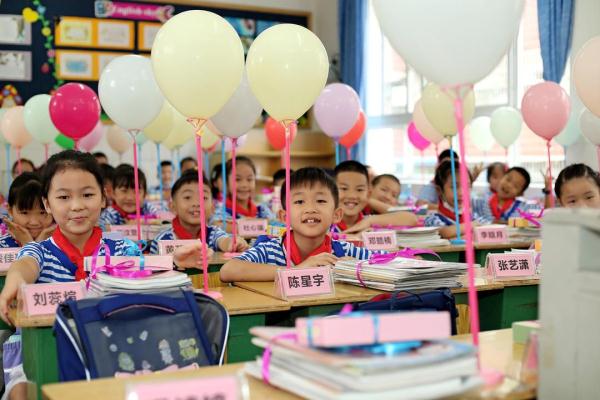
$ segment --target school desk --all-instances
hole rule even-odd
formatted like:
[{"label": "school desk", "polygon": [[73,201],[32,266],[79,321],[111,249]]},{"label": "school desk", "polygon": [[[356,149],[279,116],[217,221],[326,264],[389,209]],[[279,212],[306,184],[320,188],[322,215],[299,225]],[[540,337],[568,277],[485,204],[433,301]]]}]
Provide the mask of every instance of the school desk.
[{"label": "school desk", "polygon": [[503,253],[508,250],[513,249],[528,249],[533,243],[535,239],[527,240],[520,239],[518,240],[511,240],[506,243],[484,244],[475,244],[475,262],[481,265],[481,267],[485,267],[487,255],[491,253]]},{"label": "school desk", "polygon": [[[121,400],[125,398],[126,388],[129,384],[147,381],[155,382],[163,380],[196,378],[232,375],[239,373],[243,369],[244,363],[237,363],[216,367],[206,367],[198,370],[163,373],[119,379],[111,378],[99,379],[91,381],[81,381],[66,383],[44,385],[42,389],[43,398],[47,400],[77,400],[85,393],[86,400]],[[509,377],[501,387],[506,388],[515,382],[510,377],[519,370],[524,350],[524,344],[512,344],[512,330],[508,329],[497,331],[483,332],[480,336],[480,349],[482,365],[487,368],[492,368],[501,372]],[[269,399],[296,400],[300,398],[278,388],[267,385],[263,381],[247,376],[250,399],[255,400]],[[518,394],[502,395],[492,397],[498,399],[526,399],[536,397],[533,389]],[[486,394],[483,389],[477,389],[467,395],[460,395],[459,399],[483,399]],[[470,334],[455,337],[459,341],[471,342]]]}]

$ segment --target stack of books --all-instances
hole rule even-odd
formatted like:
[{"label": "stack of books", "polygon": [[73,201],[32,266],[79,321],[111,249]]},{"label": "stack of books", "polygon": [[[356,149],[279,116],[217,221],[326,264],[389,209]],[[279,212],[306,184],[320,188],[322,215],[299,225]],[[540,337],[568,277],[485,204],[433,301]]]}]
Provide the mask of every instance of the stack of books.
[{"label": "stack of books", "polygon": [[439,233],[439,227],[416,227],[414,228],[408,228],[397,231],[397,243],[400,247],[421,248],[426,248],[451,245],[447,239],[442,239]]},{"label": "stack of books", "polygon": [[179,288],[191,288],[192,283],[188,275],[184,273],[171,270],[170,271],[156,272],[147,277],[137,278],[127,278],[112,276],[106,273],[98,273],[95,278],[90,278],[89,294],[92,296],[104,296],[117,293],[131,293],[129,294],[150,293],[171,290]]}]

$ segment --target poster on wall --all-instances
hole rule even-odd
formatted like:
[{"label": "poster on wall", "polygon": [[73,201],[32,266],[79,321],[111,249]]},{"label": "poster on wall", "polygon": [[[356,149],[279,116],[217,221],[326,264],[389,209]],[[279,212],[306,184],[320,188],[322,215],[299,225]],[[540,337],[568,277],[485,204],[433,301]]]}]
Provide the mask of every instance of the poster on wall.
[{"label": "poster on wall", "polygon": [[154,40],[162,24],[158,23],[140,22],[138,24],[138,50],[142,50],[151,51]]},{"label": "poster on wall", "polygon": [[74,51],[56,50],[57,63],[59,68],[58,75],[61,79],[72,80],[95,80],[94,65],[94,55],[92,52],[80,51]]},{"label": "poster on wall", "polygon": [[111,21],[107,20],[105,21],[97,21],[97,46],[111,48],[128,49],[132,50],[134,47],[134,27],[133,22],[127,21]]},{"label": "poster on wall", "polygon": [[32,52],[24,51],[0,50],[0,81],[32,81]]},{"label": "poster on wall", "polygon": [[68,46],[89,47],[93,47],[93,35],[94,27],[93,20],[81,18],[63,17],[60,21],[56,30],[56,37],[55,41],[57,46]]},{"label": "poster on wall", "polygon": [[12,15],[9,14],[5,15],[0,15],[0,44],[25,45],[31,45],[31,24],[25,22],[23,17],[20,15]]}]

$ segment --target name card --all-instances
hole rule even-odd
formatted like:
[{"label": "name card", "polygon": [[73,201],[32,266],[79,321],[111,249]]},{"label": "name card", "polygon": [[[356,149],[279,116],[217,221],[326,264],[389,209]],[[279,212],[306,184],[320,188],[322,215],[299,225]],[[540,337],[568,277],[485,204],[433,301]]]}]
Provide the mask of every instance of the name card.
[{"label": "name card", "polygon": [[147,400],[180,400],[184,399],[211,400],[237,400],[242,398],[241,394],[242,390],[240,383],[240,379],[235,376],[222,376],[218,377],[213,377],[153,382],[149,381],[128,386],[126,399]]},{"label": "name card", "polygon": [[20,250],[20,248],[3,248],[1,249],[0,250],[0,271],[7,271],[11,265],[16,259],[16,256]]},{"label": "name card", "polygon": [[175,251],[177,249],[183,246],[197,243],[201,243],[201,241],[197,239],[191,239],[189,240],[161,240],[157,241],[159,249],[159,254],[162,256],[168,255],[172,255]]},{"label": "name card", "polygon": [[134,241],[137,241],[137,229],[136,225],[111,225],[110,228],[110,232],[115,232],[119,233],[124,237]]},{"label": "name card", "polygon": [[238,222],[238,231],[240,236],[245,237],[257,237],[261,235],[266,235],[267,233],[268,219],[239,219]]},{"label": "name card", "polygon": [[50,315],[55,313],[58,305],[63,302],[70,299],[79,300],[85,298],[85,291],[81,282],[69,282],[65,283],[29,284],[20,286],[23,309],[23,313],[28,316],[46,315]]},{"label": "name card", "polygon": [[275,281],[275,287],[279,297],[285,300],[289,298],[294,298],[312,296],[327,296],[336,294],[330,267],[314,267],[312,268],[282,268],[278,269]]},{"label": "name card", "polygon": [[488,275],[492,276],[497,279],[519,277],[536,277],[536,266],[534,256],[531,252],[516,252],[514,253],[510,253],[488,254],[486,263]]},{"label": "name card", "polygon": [[147,241],[152,240],[161,232],[167,228],[163,225],[153,224],[146,224],[148,225],[143,225],[141,226],[142,232],[142,239],[147,240]]},{"label": "name card", "polygon": [[[156,271],[166,271],[173,269],[173,257],[169,255],[144,255],[144,267]],[[136,266],[140,266],[142,257],[138,256],[110,256],[110,264],[114,266],[122,263],[131,262],[132,269]],[[90,273],[92,266],[92,261],[93,257],[84,257],[84,270]],[[103,266],[105,262],[105,255],[97,256],[96,263],[97,267]]]},{"label": "name card", "polygon": [[386,230],[382,231],[362,232],[363,243],[365,247],[369,250],[373,250],[377,251],[382,250],[392,250],[397,248],[397,241],[396,232],[392,230]]},{"label": "name card", "polygon": [[172,222],[171,221],[175,218],[175,216],[172,212],[168,211],[158,211],[156,214],[159,220]]},{"label": "name card", "polygon": [[506,225],[486,225],[484,226],[478,226],[474,228],[475,242],[480,244],[503,243],[508,242],[508,230]]}]

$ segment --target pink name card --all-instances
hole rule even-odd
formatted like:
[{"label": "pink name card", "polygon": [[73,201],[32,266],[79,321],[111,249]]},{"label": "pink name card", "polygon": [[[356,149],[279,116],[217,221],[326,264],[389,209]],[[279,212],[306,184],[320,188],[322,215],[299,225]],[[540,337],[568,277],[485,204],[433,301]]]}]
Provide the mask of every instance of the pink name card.
[{"label": "pink name card", "polygon": [[261,235],[267,235],[268,219],[239,219],[238,222],[238,231],[240,236],[245,237],[257,237]]},{"label": "pink name card", "polygon": [[332,275],[330,267],[315,267],[311,268],[278,268],[275,282],[276,290],[282,299],[312,296],[326,296],[335,294]]},{"label": "pink name card", "polygon": [[148,400],[178,400],[187,399],[210,400],[237,400],[242,398],[241,393],[240,382],[236,376],[222,376],[215,377],[175,380],[156,382],[149,381],[144,383],[132,384],[128,387],[126,399]]},{"label": "pink name card", "polygon": [[503,243],[508,242],[508,231],[506,225],[486,225],[484,226],[478,226],[474,228],[475,242],[480,244]]},{"label": "pink name card", "polygon": [[[158,255],[160,256],[144,255],[144,267],[156,271],[173,270],[173,257],[169,255]],[[115,266],[118,264],[126,263],[130,263],[132,268],[141,266],[141,256],[110,256],[110,265]],[[92,268],[92,261],[93,257],[84,257],[84,271],[90,272]],[[105,265],[105,256],[97,256],[96,263],[98,267]]]},{"label": "pink name card", "polygon": [[172,255],[175,251],[177,249],[183,246],[189,245],[197,243],[201,243],[201,241],[197,239],[192,239],[188,240],[161,240],[157,241],[158,246],[160,255]]},{"label": "pink name card", "polygon": [[168,211],[160,211],[156,213],[158,219],[165,221],[172,221],[175,217],[175,216],[172,212]]},{"label": "pink name card", "polygon": [[137,229],[135,225],[111,225],[110,227],[110,231],[113,232],[117,232],[123,235],[123,237],[130,239],[130,240],[137,241]]},{"label": "pink name card", "polygon": [[152,240],[161,232],[165,229],[165,225],[153,224],[146,224],[141,226],[142,232],[142,239],[147,240]]},{"label": "pink name card", "polygon": [[496,278],[529,277],[534,277],[536,274],[536,266],[534,256],[532,253],[524,253],[517,252],[513,253],[508,253],[488,254],[487,261],[487,268],[488,274]]},{"label": "pink name card", "polygon": [[397,248],[397,241],[396,232],[392,230],[385,230],[381,231],[377,231],[363,232],[362,235],[364,246],[369,250],[373,250],[377,251],[382,250],[392,250]]},{"label": "pink name card", "polygon": [[21,297],[23,301],[23,313],[28,316],[45,315],[50,315],[55,313],[58,305],[63,302],[70,299],[80,300],[84,298],[84,288],[81,282],[68,282],[65,283],[29,284],[21,286]]},{"label": "pink name card", "polygon": [[0,251],[0,271],[7,271],[10,267],[12,263],[16,260],[16,256],[20,250],[20,248],[2,248]]}]

